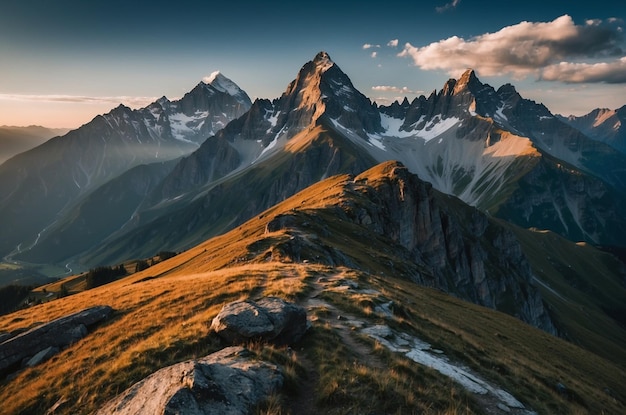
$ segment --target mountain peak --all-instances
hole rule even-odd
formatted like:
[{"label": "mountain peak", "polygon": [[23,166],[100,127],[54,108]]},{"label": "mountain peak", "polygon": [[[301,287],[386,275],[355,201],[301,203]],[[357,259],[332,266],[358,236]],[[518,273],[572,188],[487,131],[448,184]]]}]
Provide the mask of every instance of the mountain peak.
[{"label": "mountain peak", "polygon": [[476,76],[474,69],[467,69],[458,80],[455,85],[454,90],[454,95],[462,91],[468,89],[472,85],[480,82]]},{"label": "mountain peak", "polygon": [[211,84],[213,82],[219,77],[223,77],[223,76],[219,70],[212,72],[210,75],[204,78],[203,77],[203,82],[207,84]]},{"label": "mountain peak", "polygon": [[313,61],[313,62],[318,69],[322,72],[324,72],[329,68],[334,65],[334,63],[327,52],[323,51],[320,51],[315,57]]},{"label": "mountain peak", "polygon": [[219,71],[213,71],[210,75],[202,79],[202,82],[213,87],[214,89],[232,96],[239,96],[245,93],[236,84],[225,76]]}]

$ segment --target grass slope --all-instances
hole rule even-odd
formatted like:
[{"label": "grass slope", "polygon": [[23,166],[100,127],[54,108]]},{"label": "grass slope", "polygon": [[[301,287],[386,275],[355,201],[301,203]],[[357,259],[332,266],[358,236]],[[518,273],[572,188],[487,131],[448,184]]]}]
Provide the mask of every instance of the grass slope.
[{"label": "grass slope", "polygon": [[[208,330],[211,321],[226,301],[273,295],[308,305],[312,328],[299,344],[290,349],[250,344],[255,353],[282,366],[288,375],[287,389],[258,410],[263,413],[310,413],[424,413],[433,414],[486,413],[485,402],[442,375],[388,350],[354,330],[340,329],[338,316],[353,315],[371,325],[384,323],[393,328],[418,337],[444,352],[449,358],[468,367],[508,391],[537,413],[589,414],[626,412],[626,378],[623,365],[533,328],[507,315],[462,301],[438,291],[417,286],[383,265],[387,252],[374,252],[379,241],[369,240],[359,241],[358,228],[334,220],[327,206],[340,202],[339,186],[348,176],[336,176],[313,186],[225,234],[209,240],[174,257],[116,282],[31,308],[0,317],[0,332],[22,329],[95,305],[109,304],[116,310],[113,316],[93,332],[43,364],[20,372],[15,378],[1,382],[0,390],[3,413],[41,414],[56,406],[55,414],[89,414],[118,393],[159,368],[218,350],[223,345]],[[289,255],[283,248],[294,235],[287,231],[266,232],[266,226],[276,215],[290,212],[305,220],[317,212],[329,224],[328,241],[353,256],[371,257],[367,271],[309,263]],[[379,294],[333,290],[330,285],[320,286],[320,280],[344,279]],[[392,301],[393,315],[384,317],[372,311],[375,306]],[[312,297],[325,301],[323,305],[311,306]]]},{"label": "grass slope", "polygon": [[505,226],[509,226],[516,234],[537,278],[536,285],[559,323],[559,328],[566,338],[597,354],[611,359],[626,369],[626,280],[626,266],[613,256],[584,243],[574,243],[548,231],[526,230],[502,222]]}]

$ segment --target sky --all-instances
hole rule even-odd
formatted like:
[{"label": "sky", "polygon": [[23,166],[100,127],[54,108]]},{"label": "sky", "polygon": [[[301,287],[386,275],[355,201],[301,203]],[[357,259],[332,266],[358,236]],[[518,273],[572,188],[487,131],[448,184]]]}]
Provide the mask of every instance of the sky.
[{"label": "sky", "polygon": [[142,107],[162,96],[177,100],[215,70],[237,83],[252,98],[278,98],[297,74],[300,68],[320,51],[326,51],[362,93],[381,105],[406,96],[409,100],[441,89],[448,78],[457,78],[466,68],[473,68],[481,81],[495,87],[512,82],[523,97],[545,104],[553,113],[583,115],[596,108],[616,109],[626,104],[626,3],[622,0],[510,1],[428,0],[369,2],[351,0],[303,2],[266,1],[116,0],[0,0],[0,125],[76,128],[122,103],[132,108]]}]

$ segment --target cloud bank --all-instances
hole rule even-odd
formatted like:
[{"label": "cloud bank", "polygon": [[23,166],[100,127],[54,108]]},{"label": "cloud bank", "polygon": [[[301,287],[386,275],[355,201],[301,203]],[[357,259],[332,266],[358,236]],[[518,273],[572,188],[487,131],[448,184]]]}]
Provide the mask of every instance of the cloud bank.
[{"label": "cloud bank", "polygon": [[383,85],[379,86],[373,86],[372,89],[373,91],[384,92],[389,92],[407,94],[420,94],[424,92],[422,91],[414,91],[405,86],[404,87],[390,86]]},{"label": "cloud bank", "polygon": [[624,50],[622,21],[618,19],[610,19],[606,21],[588,20],[582,25],[576,25],[569,15],[564,15],[550,22],[524,22],[506,27],[495,33],[488,33],[468,39],[468,40],[455,36],[421,47],[416,47],[407,42],[398,56],[412,59],[414,64],[424,70],[443,70],[456,77],[467,68],[473,68],[482,76],[512,75],[517,80],[533,75],[539,79],[572,83],[577,82],[605,82],[609,83],[626,82],[626,59]]},{"label": "cloud bank", "polygon": [[99,97],[64,95],[35,95],[13,94],[0,94],[0,100],[20,101],[29,102],[44,102],[67,103],[100,104],[109,104],[116,105],[121,103],[133,107],[145,107],[159,98],[153,97],[143,97],[121,96]]}]

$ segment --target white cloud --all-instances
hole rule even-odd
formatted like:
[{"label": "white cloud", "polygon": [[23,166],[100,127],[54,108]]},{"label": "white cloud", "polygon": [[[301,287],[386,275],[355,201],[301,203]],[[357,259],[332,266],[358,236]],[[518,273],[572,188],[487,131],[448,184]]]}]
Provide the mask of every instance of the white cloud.
[{"label": "white cloud", "polygon": [[31,102],[44,102],[67,103],[98,104],[109,104],[116,105],[121,103],[133,107],[143,107],[153,102],[158,98],[152,97],[115,96],[105,97],[75,96],[73,95],[38,95],[16,94],[0,94],[0,100]]},{"label": "white cloud", "polygon": [[367,43],[363,45],[362,48],[363,49],[365,50],[373,48],[380,48],[380,45],[371,44],[367,44]]},{"label": "white cloud", "polygon": [[520,79],[532,74],[547,79],[541,76],[541,71],[561,62],[571,60],[592,59],[624,56],[625,52],[622,48],[622,32],[620,20],[605,21],[589,20],[583,25],[575,25],[571,17],[564,15],[550,22],[524,22],[506,27],[495,33],[487,33],[468,40],[455,36],[421,47],[416,47],[407,42],[398,56],[412,59],[415,65],[425,70],[445,70],[455,77],[468,68],[474,68],[481,76],[511,75],[515,78]]},{"label": "white cloud", "polygon": [[375,51],[371,53],[371,58],[376,58],[377,56],[377,52]]},{"label": "white cloud", "polygon": [[398,47],[399,41],[398,39],[392,39],[394,40],[390,40],[387,44],[387,46],[394,48]]},{"label": "white cloud", "polygon": [[420,94],[424,92],[422,91],[415,91],[411,90],[407,87],[406,86],[402,87],[392,86],[382,85],[380,86],[374,86],[373,85],[372,90],[380,92],[391,92],[395,93],[412,94]]},{"label": "white cloud", "polygon": [[439,7],[436,7],[435,9],[438,13],[442,13],[450,9],[453,9],[457,7],[461,0],[452,0],[454,1],[448,3],[443,6]]},{"label": "white cloud", "polygon": [[568,83],[602,82],[607,83],[626,83],[626,56],[620,59],[612,62],[588,63],[575,63],[563,62],[546,67],[542,72],[541,79],[549,81],[558,81]]}]

